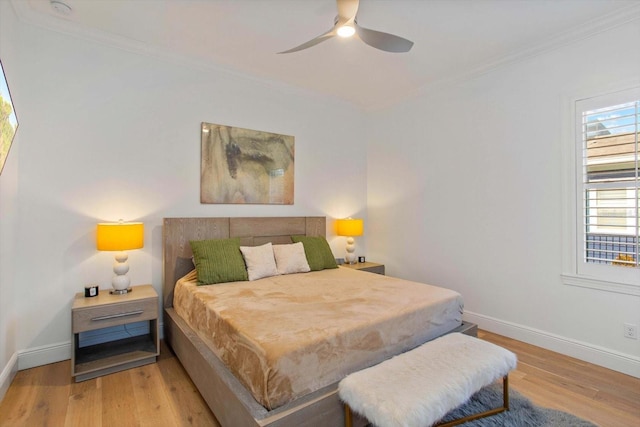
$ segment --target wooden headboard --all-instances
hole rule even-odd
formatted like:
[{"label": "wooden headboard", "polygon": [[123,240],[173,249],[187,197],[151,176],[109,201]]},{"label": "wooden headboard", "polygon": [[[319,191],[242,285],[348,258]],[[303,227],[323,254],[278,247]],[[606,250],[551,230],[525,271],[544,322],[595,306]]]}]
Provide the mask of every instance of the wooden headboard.
[{"label": "wooden headboard", "polygon": [[189,241],[194,240],[218,239],[240,237],[242,246],[257,246],[270,242],[276,244],[284,244],[291,243],[290,235],[326,236],[326,217],[221,217],[219,218],[165,218],[163,224],[163,295],[164,307],[171,307],[173,300],[173,289],[177,280],[193,269],[192,253]]}]

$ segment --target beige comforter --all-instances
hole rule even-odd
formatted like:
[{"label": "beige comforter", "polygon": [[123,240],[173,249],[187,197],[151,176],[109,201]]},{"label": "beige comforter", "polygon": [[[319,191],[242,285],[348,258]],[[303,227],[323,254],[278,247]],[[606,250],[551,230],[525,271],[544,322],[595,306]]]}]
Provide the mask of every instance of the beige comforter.
[{"label": "beige comforter", "polygon": [[340,380],[348,373],[373,365],[393,355],[403,352],[454,328],[462,322],[462,296],[451,290],[350,269],[340,268],[315,272],[276,276],[255,281],[235,282],[197,287],[195,270],[180,280],[175,287],[174,308],[202,338],[262,405],[270,409]]}]

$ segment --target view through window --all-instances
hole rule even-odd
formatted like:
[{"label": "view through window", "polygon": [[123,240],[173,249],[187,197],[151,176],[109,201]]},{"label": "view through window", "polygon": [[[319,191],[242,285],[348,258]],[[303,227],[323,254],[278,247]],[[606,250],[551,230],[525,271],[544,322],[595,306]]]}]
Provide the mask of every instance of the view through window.
[{"label": "view through window", "polygon": [[581,163],[581,184],[582,204],[581,208],[582,224],[582,257],[584,262],[635,268],[639,268],[639,206],[640,202],[639,169],[640,99],[632,102],[581,111],[581,155],[578,159]]}]

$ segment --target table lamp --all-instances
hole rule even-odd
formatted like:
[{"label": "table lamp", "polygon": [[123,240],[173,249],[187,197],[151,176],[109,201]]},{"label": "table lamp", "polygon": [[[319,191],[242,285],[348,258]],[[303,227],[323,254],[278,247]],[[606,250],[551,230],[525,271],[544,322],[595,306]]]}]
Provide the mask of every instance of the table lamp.
[{"label": "table lamp", "polygon": [[337,220],[337,234],[340,236],[347,236],[347,241],[345,261],[350,264],[355,264],[356,262],[354,236],[361,236],[363,233],[363,219],[356,219],[348,218],[346,219],[341,219]]},{"label": "table lamp", "polygon": [[129,270],[127,250],[144,248],[144,224],[139,222],[126,223],[121,221],[117,223],[99,223],[97,226],[97,250],[104,251],[116,251],[115,261],[113,268],[115,275],[112,280],[113,290],[109,293],[116,294],[125,294],[131,291],[129,278],[126,274]]}]

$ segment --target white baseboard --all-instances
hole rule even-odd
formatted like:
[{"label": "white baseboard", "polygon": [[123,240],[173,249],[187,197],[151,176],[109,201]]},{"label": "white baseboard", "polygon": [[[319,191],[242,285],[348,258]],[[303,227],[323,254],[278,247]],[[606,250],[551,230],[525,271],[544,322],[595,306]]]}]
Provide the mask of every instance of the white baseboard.
[{"label": "white baseboard", "polygon": [[[536,329],[467,311],[464,315],[464,320],[477,324],[482,329],[544,348],[636,377],[640,379],[640,358],[563,337]],[[6,392],[17,371],[70,359],[71,353],[71,341],[24,350],[13,354],[9,361],[0,374],[0,401]],[[121,331],[115,331],[111,334],[104,334],[99,337],[106,341],[122,338]],[[163,339],[163,328],[160,324],[160,335]]]},{"label": "white baseboard", "polygon": [[18,369],[22,370],[44,365],[70,359],[71,357],[71,342],[66,342],[51,344],[18,351]]},{"label": "white baseboard", "polygon": [[566,355],[636,377],[640,379],[640,357],[629,355],[605,348],[560,336],[536,329],[471,312],[465,312],[463,316],[464,320],[474,323],[481,329],[531,344]]},{"label": "white baseboard", "polygon": [[1,402],[18,370],[18,358],[17,353],[13,353],[7,364],[0,373],[0,400]]},{"label": "white baseboard", "polygon": [[[17,353],[17,369],[21,370],[58,362],[71,359],[72,341],[68,341],[22,350]],[[132,336],[144,333],[148,333],[148,326],[146,327],[135,324],[125,329],[121,327],[107,328],[94,334],[88,334],[83,345],[91,345],[103,342],[107,342]],[[163,339],[163,325],[159,323],[160,339]]]}]

